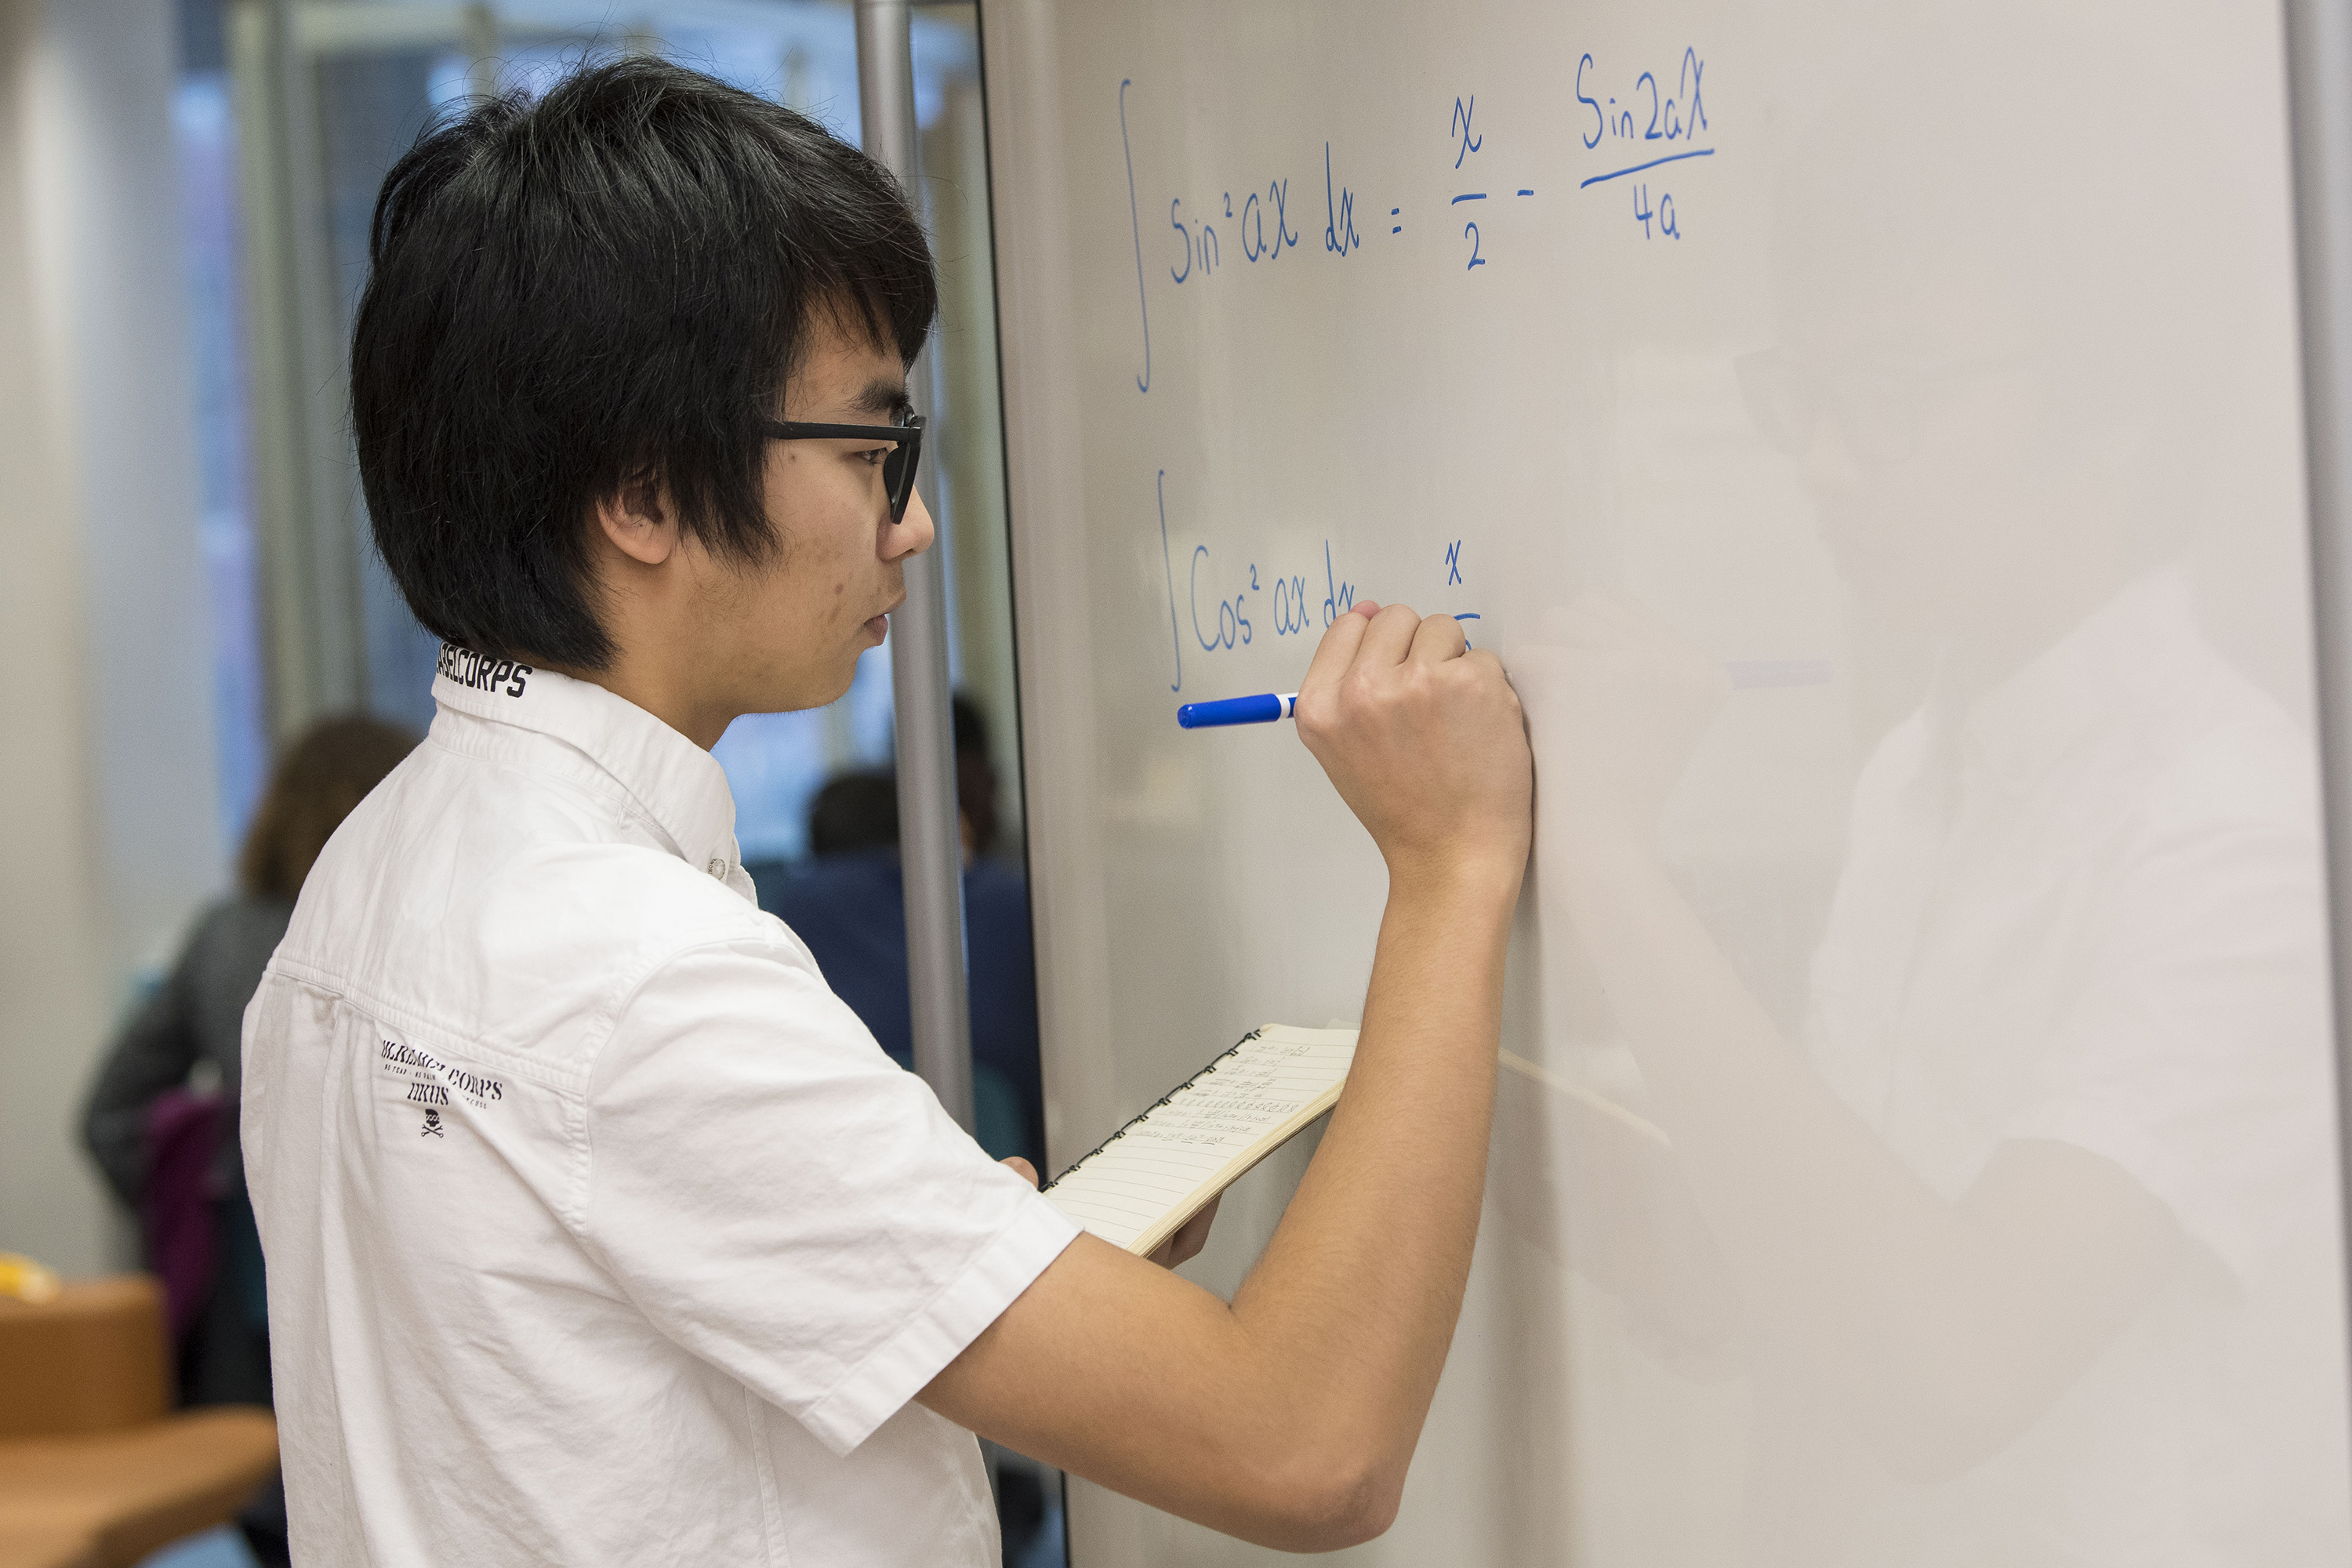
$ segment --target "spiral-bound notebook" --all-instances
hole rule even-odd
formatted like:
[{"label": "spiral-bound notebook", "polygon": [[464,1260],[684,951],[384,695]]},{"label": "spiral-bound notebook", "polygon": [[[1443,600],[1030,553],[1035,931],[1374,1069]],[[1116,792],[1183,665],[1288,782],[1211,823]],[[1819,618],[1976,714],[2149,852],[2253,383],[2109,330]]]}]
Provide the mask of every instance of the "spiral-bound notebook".
[{"label": "spiral-bound notebook", "polygon": [[1308,1029],[1270,1024],[1252,1032],[1044,1187],[1045,1194],[1085,1229],[1137,1255],[1148,1255],[1234,1181],[1332,1107],[1349,1070],[1359,1033],[1351,1029]]}]

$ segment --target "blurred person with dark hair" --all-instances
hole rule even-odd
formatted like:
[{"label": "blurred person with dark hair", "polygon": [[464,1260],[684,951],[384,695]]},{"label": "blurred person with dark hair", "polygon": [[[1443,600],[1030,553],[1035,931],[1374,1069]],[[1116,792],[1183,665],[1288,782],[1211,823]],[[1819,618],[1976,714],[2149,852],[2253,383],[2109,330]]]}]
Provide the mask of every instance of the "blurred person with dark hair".
[{"label": "blurred person with dark hair", "polygon": [[882,849],[892,850],[894,858],[899,837],[895,775],[887,769],[843,773],[829,780],[814,796],[809,809],[808,843],[811,855],[821,858]]},{"label": "blurred person with dark hair", "polygon": [[150,1265],[163,1277],[179,1346],[183,1400],[192,1405],[269,1402],[269,1379],[258,1246],[247,1194],[236,1118],[243,1013],[289,921],[297,895],[312,864],[346,816],[417,742],[413,733],[366,717],[323,721],[303,735],[278,763],[236,859],[239,890],[205,910],[166,978],[121,1029],[94,1082],[82,1121],[86,1143],[119,1199],[140,1213]]},{"label": "blurred person with dark hair", "polygon": [[998,783],[992,759],[987,717],[974,701],[959,693],[951,699],[952,731],[958,787],[960,823],[967,858],[985,858],[992,852],[999,829],[996,803]]},{"label": "blurred person with dark hair", "polygon": [[[775,864],[751,868],[761,908],[780,918],[805,942],[826,981],[899,1065],[911,1068],[913,1046],[896,782],[889,771],[838,774],[820,789],[809,811],[810,865],[790,868]],[[958,694],[952,701],[961,834],[965,850],[964,906],[976,1140],[994,1157],[1018,1155],[1044,1167],[1044,1136],[1033,941],[1025,879],[1018,869],[985,854],[997,833],[994,772],[988,754],[985,716],[968,698]]]}]

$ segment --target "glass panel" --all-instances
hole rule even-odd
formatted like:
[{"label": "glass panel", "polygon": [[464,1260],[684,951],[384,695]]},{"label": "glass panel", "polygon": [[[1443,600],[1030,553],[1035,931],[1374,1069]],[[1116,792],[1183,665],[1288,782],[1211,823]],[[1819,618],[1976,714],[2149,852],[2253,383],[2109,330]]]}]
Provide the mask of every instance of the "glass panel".
[{"label": "glass panel", "polygon": [[236,126],[215,10],[205,26],[200,6],[191,5],[184,33],[182,74],[173,96],[173,121],[180,166],[188,310],[194,357],[201,538],[209,602],[222,842],[238,845],[266,778],[269,754],[247,437],[247,391],[241,318]]}]

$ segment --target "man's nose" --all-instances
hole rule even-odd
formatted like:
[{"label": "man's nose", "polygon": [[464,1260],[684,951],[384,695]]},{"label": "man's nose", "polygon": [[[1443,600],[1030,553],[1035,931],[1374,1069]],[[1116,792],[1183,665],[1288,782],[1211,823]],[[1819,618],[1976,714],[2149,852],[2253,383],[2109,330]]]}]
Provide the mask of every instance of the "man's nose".
[{"label": "man's nose", "polygon": [[885,560],[896,560],[928,550],[935,540],[935,526],[920,492],[917,491],[909,496],[903,518],[885,529],[883,555]]}]

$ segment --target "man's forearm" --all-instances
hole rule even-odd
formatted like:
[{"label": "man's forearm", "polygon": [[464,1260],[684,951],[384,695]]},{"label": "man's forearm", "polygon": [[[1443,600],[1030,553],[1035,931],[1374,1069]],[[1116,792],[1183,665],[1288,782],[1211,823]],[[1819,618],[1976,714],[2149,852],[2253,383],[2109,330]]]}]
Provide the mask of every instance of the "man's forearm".
[{"label": "man's forearm", "polygon": [[1454,868],[1395,879],[1386,907],[1354,1065],[1322,1143],[1264,1258],[1234,1300],[1241,1329],[1296,1371],[1287,1397],[1304,1398],[1370,1467],[1376,1486],[1399,1488],[1444,1363],[1467,1278],[1481,1199],[1492,1110],[1505,951],[1519,881],[1518,870]]},{"label": "man's forearm", "polygon": [[1460,1308],[1477,1220],[1491,1116],[1504,951],[1529,846],[1531,772],[1519,704],[1492,652],[1468,650],[1457,621],[1361,602],[1328,631],[1297,699],[1297,730],[1382,851],[1391,879],[1354,1066],[1322,1144],[1266,1252],[1231,1304],[1090,1237],[1080,1237],[920,1394],[931,1409],[1127,1494],[1252,1541],[1296,1551],[1328,1551],[1377,1535],[1391,1519]]}]

